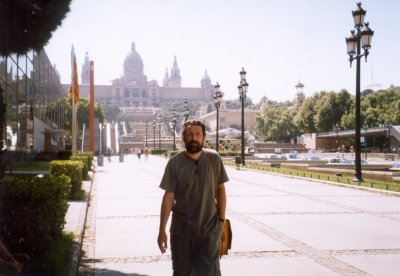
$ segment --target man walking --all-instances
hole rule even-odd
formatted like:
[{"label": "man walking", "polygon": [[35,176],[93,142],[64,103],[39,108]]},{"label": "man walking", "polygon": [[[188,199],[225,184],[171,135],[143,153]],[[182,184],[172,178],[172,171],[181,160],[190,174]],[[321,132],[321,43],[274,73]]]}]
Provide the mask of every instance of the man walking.
[{"label": "man walking", "polygon": [[168,238],[166,232],[166,226],[171,210],[173,214],[171,223],[170,235],[173,276],[216,276],[221,275],[219,261],[221,233],[222,226],[225,222],[226,196],[224,183],[229,180],[219,155],[214,151],[202,149],[205,138],[205,126],[201,121],[193,120],[184,122],[182,133],[182,139],[185,144],[185,150],[172,157],[167,164],[160,186],[165,191],[161,206],[160,225],[158,237],[158,245],[162,253],[165,253],[168,246]]}]

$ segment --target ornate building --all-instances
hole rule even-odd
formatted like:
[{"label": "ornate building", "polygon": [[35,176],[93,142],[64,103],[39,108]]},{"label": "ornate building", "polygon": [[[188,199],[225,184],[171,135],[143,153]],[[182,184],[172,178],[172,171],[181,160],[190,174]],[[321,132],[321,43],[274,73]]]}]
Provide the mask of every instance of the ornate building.
[{"label": "ornate building", "polygon": [[[174,58],[172,67],[169,73],[167,68],[161,87],[155,79],[148,81],[144,71],[144,64],[142,58],[136,50],[134,41],[132,42],[131,49],[126,56],[123,65],[123,75],[119,78],[113,80],[111,85],[94,85],[96,101],[111,104],[115,104],[121,107],[143,108],[148,107],[159,107],[160,103],[169,101],[198,100],[208,99],[215,89],[211,84],[211,80],[206,71],[200,82],[200,87],[182,87],[181,82],[182,79],[176,56]],[[89,93],[89,57],[86,53],[85,62],[83,66],[81,75],[82,81],[80,87],[81,97],[88,97]],[[69,83],[63,86],[68,90]]]}]

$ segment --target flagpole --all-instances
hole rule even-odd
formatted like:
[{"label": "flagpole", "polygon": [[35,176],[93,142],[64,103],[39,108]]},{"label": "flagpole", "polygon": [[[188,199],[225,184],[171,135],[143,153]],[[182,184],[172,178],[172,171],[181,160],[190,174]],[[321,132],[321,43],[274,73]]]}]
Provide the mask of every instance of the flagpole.
[{"label": "flagpole", "polygon": [[84,147],[85,133],[85,123],[83,123],[82,136],[81,151],[83,152],[84,151]]},{"label": "flagpole", "polygon": [[72,44],[71,57],[71,82],[72,86],[71,84],[72,90],[71,88],[72,94],[72,109],[71,107],[72,113],[72,154],[75,154],[76,152],[76,121],[75,94],[74,75],[75,70],[74,65],[74,59],[75,57],[74,48]]}]

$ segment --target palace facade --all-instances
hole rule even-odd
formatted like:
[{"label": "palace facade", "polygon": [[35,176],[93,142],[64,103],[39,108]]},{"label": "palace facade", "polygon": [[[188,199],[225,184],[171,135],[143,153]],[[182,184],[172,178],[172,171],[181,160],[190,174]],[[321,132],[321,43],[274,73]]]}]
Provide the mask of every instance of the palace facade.
[{"label": "palace facade", "polygon": [[[181,82],[182,79],[176,56],[174,58],[171,70],[166,69],[162,85],[153,79],[149,81],[144,72],[144,64],[142,58],[136,50],[134,41],[132,42],[131,49],[126,56],[123,65],[123,74],[120,78],[114,79],[110,85],[94,85],[95,101],[108,104],[115,104],[121,107],[132,107],[136,108],[159,107],[161,102],[191,100],[201,100],[210,98],[210,94],[214,92],[214,88],[206,71],[200,82],[200,87],[182,87]],[[82,68],[80,90],[81,97],[89,97],[89,57],[87,53]],[[67,90],[70,84],[65,84],[64,87]]]}]

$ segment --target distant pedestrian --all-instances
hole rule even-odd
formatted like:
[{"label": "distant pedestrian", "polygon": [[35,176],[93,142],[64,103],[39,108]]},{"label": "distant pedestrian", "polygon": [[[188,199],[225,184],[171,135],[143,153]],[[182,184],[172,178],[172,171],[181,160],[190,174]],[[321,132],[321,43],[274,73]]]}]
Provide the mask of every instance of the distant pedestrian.
[{"label": "distant pedestrian", "polygon": [[147,147],[145,147],[143,152],[145,157],[145,161],[148,161],[148,157],[149,151]]},{"label": "distant pedestrian", "polygon": [[157,242],[162,253],[166,252],[168,241],[166,230],[167,222],[172,210],[172,219],[170,231],[171,252],[173,272],[175,276],[197,275],[212,276],[220,275],[220,252],[221,230],[225,222],[226,200],[226,195],[224,183],[229,180],[220,157],[216,151],[204,150],[203,145],[205,138],[205,125],[200,121],[192,120],[185,122],[183,126],[182,139],[185,145],[185,150],[175,155],[168,161],[160,186],[165,192],[162,200],[159,232]]}]

